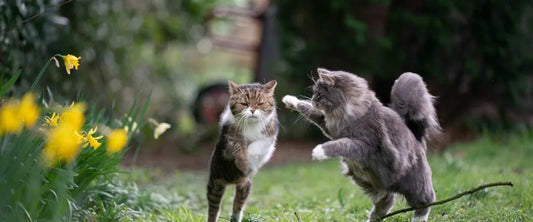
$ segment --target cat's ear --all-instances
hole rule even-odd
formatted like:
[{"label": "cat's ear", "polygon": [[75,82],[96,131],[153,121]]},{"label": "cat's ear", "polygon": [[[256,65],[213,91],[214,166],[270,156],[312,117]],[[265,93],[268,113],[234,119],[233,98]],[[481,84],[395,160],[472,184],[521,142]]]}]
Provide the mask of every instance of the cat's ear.
[{"label": "cat's ear", "polygon": [[326,74],[332,74],[332,71],[330,71],[324,68],[317,68],[317,71],[319,75]]},{"label": "cat's ear", "polygon": [[327,85],[333,86],[334,84],[335,86],[335,81],[332,75],[332,72],[326,69],[320,68],[317,69],[319,76],[319,80],[320,80]]},{"label": "cat's ear", "polygon": [[274,90],[277,85],[277,81],[275,80],[273,80],[268,82],[263,85],[264,90],[268,93],[272,93],[273,95]]},{"label": "cat's ear", "polygon": [[239,85],[234,82],[233,82],[230,80],[228,81],[229,91],[231,95],[240,93],[241,91],[240,87],[239,86]]}]

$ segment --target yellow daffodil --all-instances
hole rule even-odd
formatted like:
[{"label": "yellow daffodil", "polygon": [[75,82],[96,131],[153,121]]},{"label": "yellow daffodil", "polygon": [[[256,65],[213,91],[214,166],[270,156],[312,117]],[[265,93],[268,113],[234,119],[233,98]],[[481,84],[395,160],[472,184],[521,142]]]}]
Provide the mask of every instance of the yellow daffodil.
[{"label": "yellow daffodil", "polygon": [[98,140],[103,138],[103,136],[99,136],[95,137],[91,136],[97,131],[97,127],[95,127],[90,130],[89,131],[86,136],[86,142],[84,145],[84,147],[90,146],[94,148],[92,149],[96,149],[100,147],[101,145],[101,144]]},{"label": "yellow daffodil", "polygon": [[74,135],[77,140],[79,144],[84,144],[87,140],[84,136],[77,131],[74,131]]},{"label": "yellow daffodil", "polygon": [[0,135],[7,133],[21,133],[23,126],[31,127],[35,124],[39,117],[39,108],[34,104],[35,99],[32,93],[28,93],[23,96],[22,101],[15,100],[13,99],[4,104],[0,111]]},{"label": "yellow daffodil", "polygon": [[82,57],[77,57],[73,55],[69,54],[65,56],[61,56],[64,62],[67,73],[68,74],[70,75],[70,70],[74,68],[76,70],[78,70],[79,62],[79,61],[81,58]]},{"label": "yellow daffodil", "polygon": [[57,161],[66,162],[72,162],[80,152],[81,145],[86,141],[82,135],[78,132],[81,128],[84,122],[85,118],[83,113],[85,109],[85,105],[82,103],[77,104],[73,104],[60,115],[61,122],[58,123],[56,127],[51,130],[49,134],[44,148],[42,152],[42,156],[47,166],[50,166]]},{"label": "yellow daffodil", "polygon": [[5,133],[17,133],[21,132],[23,126],[23,122],[19,120],[19,106],[17,102],[13,101],[9,101],[1,108],[0,113],[0,135],[3,135]]},{"label": "yellow daffodil", "polygon": [[59,124],[58,127],[52,129],[47,139],[47,142],[43,150],[43,156],[47,164],[50,165],[57,161],[61,161],[69,163],[75,159],[78,154],[80,150],[80,144],[79,138],[76,134],[76,130],[71,125],[65,124]]},{"label": "yellow daffodil", "polygon": [[61,124],[70,125],[76,130],[82,129],[81,128],[85,119],[84,114],[83,114],[85,110],[85,104],[83,103],[78,103],[76,104],[72,104],[67,110],[63,112],[60,118],[61,120]]},{"label": "yellow daffodil", "polygon": [[117,129],[110,132],[107,138],[107,152],[110,154],[116,153],[121,151],[127,143],[128,137],[126,131],[122,129]]},{"label": "yellow daffodil", "polygon": [[58,125],[59,124],[60,116],[58,115],[54,112],[53,112],[51,117],[46,116],[45,119],[46,123],[50,126],[54,126],[53,127]]},{"label": "yellow daffodil", "polygon": [[160,135],[164,133],[164,132],[170,128],[171,128],[171,125],[165,122],[159,123],[155,120],[151,118],[149,118],[149,122],[155,125],[154,132],[154,139],[158,139]]},{"label": "yellow daffodil", "polygon": [[39,110],[38,106],[36,106],[35,102],[35,98],[33,94],[31,93],[26,93],[23,97],[20,104],[19,109],[19,114],[21,119],[26,127],[32,127],[36,122],[39,118]]}]

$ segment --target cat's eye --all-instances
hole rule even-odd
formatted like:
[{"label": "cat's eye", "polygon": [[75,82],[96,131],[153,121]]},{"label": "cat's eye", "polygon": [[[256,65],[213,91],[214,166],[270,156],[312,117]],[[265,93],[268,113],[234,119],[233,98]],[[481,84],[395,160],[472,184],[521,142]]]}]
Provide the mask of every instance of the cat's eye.
[{"label": "cat's eye", "polygon": [[243,102],[239,103],[244,106],[248,106],[248,104],[246,103],[241,103]]},{"label": "cat's eye", "polygon": [[265,103],[260,102],[262,103],[258,103],[257,105],[261,106]]}]

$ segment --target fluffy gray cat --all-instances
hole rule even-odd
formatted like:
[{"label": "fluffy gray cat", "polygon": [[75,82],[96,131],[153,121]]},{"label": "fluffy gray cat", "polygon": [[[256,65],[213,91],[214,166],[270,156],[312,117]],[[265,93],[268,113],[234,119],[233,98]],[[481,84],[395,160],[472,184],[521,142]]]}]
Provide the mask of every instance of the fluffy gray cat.
[{"label": "fluffy gray cat", "polygon": [[[313,95],[311,100],[300,100],[293,96],[287,95],[282,100],[288,108],[299,112],[309,120],[319,127],[331,141],[316,146],[312,152],[313,159],[321,160],[334,157],[341,157],[341,162],[345,169],[345,175],[351,177],[356,184],[360,186],[373,202],[374,206],[369,215],[368,221],[379,221],[393,207],[396,193],[403,195],[410,206],[417,207],[433,202],[435,198],[432,182],[431,170],[426,157],[426,139],[441,131],[433,105],[433,97],[429,94],[421,77],[413,73],[404,73],[397,79],[392,88],[390,108],[383,105],[376,97],[374,92],[368,88],[367,81],[353,74],[341,71],[331,71],[319,68],[319,79],[315,81],[313,88]],[[430,208],[415,210],[413,221],[427,221]]]}]

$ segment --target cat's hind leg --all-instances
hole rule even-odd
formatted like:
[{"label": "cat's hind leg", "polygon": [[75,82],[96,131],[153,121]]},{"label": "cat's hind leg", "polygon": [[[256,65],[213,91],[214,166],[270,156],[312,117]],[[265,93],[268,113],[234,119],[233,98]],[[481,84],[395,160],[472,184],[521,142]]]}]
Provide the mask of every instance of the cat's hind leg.
[{"label": "cat's hind leg", "polygon": [[418,209],[414,211],[414,216],[412,220],[412,222],[426,222],[428,221],[428,217],[430,212],[430,208],[428,207],[429,208]]},{"label": "cat's hind leg", "polygon": [[246,202],[251,190],[252,184],[250,180],[246,180],[245,182],[236,185],[236,189],[234,198],[233,203],[233,212],[231,218],[231,222],[241,222],[242,219],[244,206]]},{"label": "cat's hind leg", "polygon": [[208,183],[207,188],[208,210],[208,217],[207,221],[210,222],[214,222],[218,221],[219,214],[220,210],[220,205],[222,198],[224,194],[225,188],[226,185],[222,183],[215,180],[210,180]]},{"label": "cat's hind leg", "polygon": [[369,195],[374,205],[369,215],[369,217],[368,222],[371,222],[380,221],[380,218],[386,215],[390,210],[393,206],[395,202],[395,196],[393,193],[385,191],[380,191],[369,194]]},{"label": "cat's hind leg", "polygon": [[[415,207],[423,206],[433,202],[435,199],[435,194],[433,189],[430,185],[423,190],[424,191],[413,192],[406,195],[405,196],[407,201],[410,206]],[[419,209],[418,209],[414,211],[414,216],[412,220],[412,222],[427,222],[430,211],[430,207]]]}]

